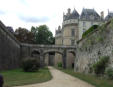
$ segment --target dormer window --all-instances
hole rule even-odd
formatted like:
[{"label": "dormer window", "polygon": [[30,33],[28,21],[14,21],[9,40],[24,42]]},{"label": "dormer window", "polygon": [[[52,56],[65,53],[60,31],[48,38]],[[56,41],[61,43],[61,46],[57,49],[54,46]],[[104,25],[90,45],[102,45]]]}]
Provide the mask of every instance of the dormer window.
[{"label": "dormer window", "polygon": [[94,16],[92,14],[90,17],[91,20],[94,20]]}]

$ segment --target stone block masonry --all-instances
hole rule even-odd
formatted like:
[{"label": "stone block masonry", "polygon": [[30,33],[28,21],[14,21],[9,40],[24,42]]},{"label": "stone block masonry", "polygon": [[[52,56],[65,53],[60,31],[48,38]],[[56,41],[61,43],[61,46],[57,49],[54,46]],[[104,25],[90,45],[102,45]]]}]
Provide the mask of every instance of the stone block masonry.
[{"label": "stone block masonry", "polygon": [[108,23],[104,24],[98,28],[93,32],[88,35],[80,41],[78,43],[76,56],[75,61],[75,65],[74,70],[78,72],[83,72],[87,73],[90,72],[90,68],[92,64],[93,64],[97,61],[98,61],[101,56],[108,56],[110,57],[109,66],[113,66],[113,20],[109,21]]},{"label": "stone block masonry", "polygon": [[0,21],[0,70],[9,69],[13,69],[19,67],[20,53],[20,44],[16,39],[7,29],[4,24]]}]

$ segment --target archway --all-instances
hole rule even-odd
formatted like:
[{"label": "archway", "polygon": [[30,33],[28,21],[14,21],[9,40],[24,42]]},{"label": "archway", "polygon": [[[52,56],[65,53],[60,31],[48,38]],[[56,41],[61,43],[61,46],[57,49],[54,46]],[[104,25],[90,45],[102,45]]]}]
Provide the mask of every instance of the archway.
[{"label": "archway", "polygon": [[40,58],[40,52],[37,50],[33,50],[31,53],[31,57]]},{"label": "archway", "polygon": [[75,55],[76,57],[75,51],[71,50],[72,51],[68,51],[67,54],[67,68],[74,68],[74,67]]},{"label": "archway", "polygon": [[[45,51],[44,54],[44,60],[46,65],[55,66],[56,66],[59,61],[63,62],[62,61],[62,57],[63,53],[57,50],[47,50],[49,51]],[[56,54],[61,55],[61,59],[59,59],[56,55]]]}]

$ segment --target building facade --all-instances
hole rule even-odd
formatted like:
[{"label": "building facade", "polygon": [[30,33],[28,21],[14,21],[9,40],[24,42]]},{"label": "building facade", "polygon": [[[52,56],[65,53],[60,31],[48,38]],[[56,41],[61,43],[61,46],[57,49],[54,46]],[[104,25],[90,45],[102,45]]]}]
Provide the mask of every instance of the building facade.
[{"label": "building facade", "polygon": [[71,9],[68,9],[67,13],[65,14],[64,12],[63,16],[63,20],[62,27],[60,25],[56,31],[55,36],[55,44],[58,45],[76,45],[76,42],[82,38],[82,34],[87,30],[93,25],[99,25],[103,23],[104,21],[104,14],[105,13],[101,12],[101,16],[93,9],[84,9],[84,7],[80,16],[79,14],[76,10],[75,8],[71,13]]},{"label": "building facade", "polygon": [[[105,18],[104,20],[104,12],[101,12],[100,16],[94,9],[85,9],[84,7],[80,16],[79,14],[76,10],[75,8],[71,13],[71,9],[70,8],[68,9],[66,15],[64,12],[63,15],[63,19],[62,26],[63,27],[59,26],[55,33],[55,44],[58,45],[76,45],[76,42],[81,39],[82,39],[82,34],[86,31],[93,25],[100,25],[104,23],[104,22],[109,20],[109,19],[113,17],[113,13],[112,12],[108,12],[108,14]],[[62,58],[62,56],[58,54],[55,54],[55,59],[57,60],[61,60]],[[73,60],[72,56],[73,57],[71,54],[66,55],[70,57],[66,60],[70,60],[72,62],[70,64],[74,63],[71,60]],[[70,66],[72,65],[68,65]]]}]

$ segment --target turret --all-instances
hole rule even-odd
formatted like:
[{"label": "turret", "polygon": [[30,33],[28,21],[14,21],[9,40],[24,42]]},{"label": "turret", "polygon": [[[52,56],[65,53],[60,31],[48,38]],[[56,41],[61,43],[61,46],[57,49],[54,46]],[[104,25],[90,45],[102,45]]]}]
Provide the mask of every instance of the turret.
[{"label": "turret", "polygon": [[101,15],[101,19],[104,20],[104,12],[102,10]]},{"label": "turret", "polygon": [[69,7],[67,10],[67,14],[70,15],[71,13],[71,9]]}]

